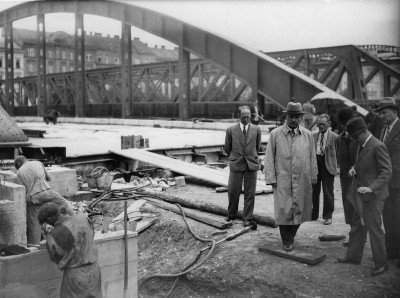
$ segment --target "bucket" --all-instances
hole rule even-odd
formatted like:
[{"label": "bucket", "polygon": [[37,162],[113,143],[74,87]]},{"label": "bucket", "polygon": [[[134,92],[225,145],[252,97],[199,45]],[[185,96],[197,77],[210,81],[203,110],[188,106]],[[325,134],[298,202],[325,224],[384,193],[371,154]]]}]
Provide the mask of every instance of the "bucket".
[{"label": "bucket", "polygon": [[108,190],[112,187],[111,186],[115,173],[110,173],[106,168],[102,167],[96,167],[87,178],[88,186],[91,188],[95,188],[104,190]]}]

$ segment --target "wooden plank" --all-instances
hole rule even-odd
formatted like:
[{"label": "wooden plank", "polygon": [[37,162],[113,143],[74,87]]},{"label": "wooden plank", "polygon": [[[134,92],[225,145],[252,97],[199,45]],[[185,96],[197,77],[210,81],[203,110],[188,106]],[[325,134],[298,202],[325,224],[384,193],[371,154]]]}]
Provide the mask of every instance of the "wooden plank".
[{"label": "wooden plank", "polygon": [[[197,212],[187,208],[182,208],[185,214],[185,216],[206,224],[213,226],[219,229],[223,229],[228,228],[232,226],[231,222],[220,221],[216,219],[212,219],[204,216],[200,213],[202,212]],[[142,198],[148,201],[150,203],[157,207],[177,213],[177,214],[181,214],[180,208],[175,205],[161,201],[151,198]]]},{"label": "wooden plank", "polygon": [[134,230],[138,233],[139,233],[146,229],[158,221],[158,217],[153,217],[151,218],[143,218],[141,221],[137,222],[136,230]]},{"label": "wooden plank", "polygon": [[[221,171],[206,167],[199,166],[199,165],[175,159],[158,154],[157,154],[144,150],[133,148],[132,149],[120,150],[110,150],[110,152],[130,159],[137,160],[179,173],[199,179],[219,185],[224,186],[228,186],[229,172]],[[263,182],[258,180],[257,182],[256,191],[260,193],[272,193],[272,188]]]},{"label": "wooden plank", "polygon": [[321,262],[326,258],[326,254],[314,254],[311,252],[302,251],[297,249],[293,251],[289,252],[284,251],[283,248],[273,247],[269,247],[268,245],[264,245],[259,247],[259,251],[264,252],[284,258],[285,258],[297,261],[308,264],[309,265],[315,265]]},{"label": "wooden plank", "polygon": [[[146,200],[142,199],[141,199],[134,202],[127,208],[128,218],[129,219],[134,216],[130,213],[136,212],[134,211],[139,211],[142,206],[146,203]],[[124,212],[121,212],[120,214],[110,221],[113,223],[121,220],[124,218]]]},{"label": "wooden plank", "polygon": [[[214,204],[193,199],[189,199],[171,195],[165,192],[156,193],[147,191],[146,190],[142,190],[139,192],[144,194],[143,195],[158,199],[173,204],[178,204],[183,207],[187,207],[191,209],[194,209],[209,213],[215,214],[223,216],[227,216],[227,209]],[[259,215],[261,214],[253,214],[253,219],[257,224],[269,226],[276,228],[276,223],[274,218],[267,215]],[[243,212],[238,210],[237,218],[243,218]]]}]

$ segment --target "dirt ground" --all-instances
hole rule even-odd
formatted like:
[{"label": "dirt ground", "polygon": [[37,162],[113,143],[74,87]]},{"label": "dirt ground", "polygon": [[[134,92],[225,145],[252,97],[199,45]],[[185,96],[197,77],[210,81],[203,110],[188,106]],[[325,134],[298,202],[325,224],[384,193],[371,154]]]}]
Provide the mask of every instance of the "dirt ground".
[{"label": "dirt ground", "polygon": [[[332,225],[324,226],[321,218],[317,221],[302,224],[295,239],[294,251],[316,254],[325,254],[326,258],[320,263],[314,266],[272,255],[258,250],[259,245],[274,248],[281,248],[279,229],[259,225],[257,230],[248,232],[231,241],[219,243],[209,257],[205,259],[209,250],[203,252],[196,264],[202,262],[201,266],[179,279],[168,297],[288,297],[400,297],[400,269],[396,267],[395,261],[389,261],[389,271],[383,275],[375,277],[370,276],[370,270],[374,266],[369,241],[365,247],[362,265],[340,264],[336,262],[337,258],[345,255],[346,249],[343,245],[343,241],[321,242],[318,237],[323,234],[339,234],[348,236],[349,228],[344,221],[339,182],[335,178],[335,209]],[[180,215],[144,204],[143,210],[159,214],[160,221],[143,232],[138,236],[139,256],[139,285],[146,278],[155,274],[172,274],[181,272],[197,258],[200,249],[210,244],[198,240],[190,233],[183,219]],[[196,183],[188,183],[186,187],[168,189],[167,193],[191,200],[201,200],[227,208],[227,193],[216,193],[210,185],[200,185]],[[138,297],[166,297],[174,283],[175,278],[157,277],[146,281],[140,288]],[[202,238],[219,240],[243,228],[241,220],[236,220],[232,228],[226,230],[226,234],[211,236],[219,230],[188,218],[187,222],[195,233]],[[272,194],[256,196],[255,214],[271,214]],[[211,215],[221,220],[223,216]],[[241,198],[241,209],[243,203]]]}]

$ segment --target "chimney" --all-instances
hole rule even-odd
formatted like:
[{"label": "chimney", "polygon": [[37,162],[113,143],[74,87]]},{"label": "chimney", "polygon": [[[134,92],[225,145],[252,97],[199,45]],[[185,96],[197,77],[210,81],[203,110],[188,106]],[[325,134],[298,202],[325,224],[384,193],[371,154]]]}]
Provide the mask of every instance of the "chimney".
[{"label": "chimney", "polygon": [[107,38],[110,38],[110,34],[107,34]]},{"label": "chimney", "polygon": [[158,49],[158,46],[156,45],[153,47],[156,49]]},{"label": "chimney", "polygon": [[163,45],[162,44],[161,49],[165,50],[165,46]]},{"label": "chimney", "polygon": [[94,36],[101,37],[101,33],[96,33],[95,31]]},{"label": "chimney", "polygon": [[114,35],[114,37],[115,39],[119,39],[119,35]]},{"label": "chimney", "polygon": [[138,37],[134,37],[134,41],[140,41],[140,39]]}]

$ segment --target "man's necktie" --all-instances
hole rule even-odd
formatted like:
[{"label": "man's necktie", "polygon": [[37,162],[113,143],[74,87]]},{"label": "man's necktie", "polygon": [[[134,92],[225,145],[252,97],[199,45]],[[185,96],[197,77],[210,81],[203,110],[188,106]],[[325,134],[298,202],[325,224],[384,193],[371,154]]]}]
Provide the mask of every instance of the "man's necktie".
[{"label": "man's necktie", "polygon": [[247,132],[246,131],[246,126],[243,126],[243,133],[245,137],[246,135]]},{"label": "man's necktie", "polygon": [[385,131],[383,141],[385,143],[390,132],[390,127],[389,126],[385,126]]},{"label": "man's necktie", "polygon": [[324,147],[324,133],[321,133],[320,146],[320,151],[321,155],[324,155],[324,149],[323,151]]},{"label": "man's necktie", "polygon": [[295,132],[294,129],[291,129],[289,132],[292,138],[293,137],[295,136]]}]

